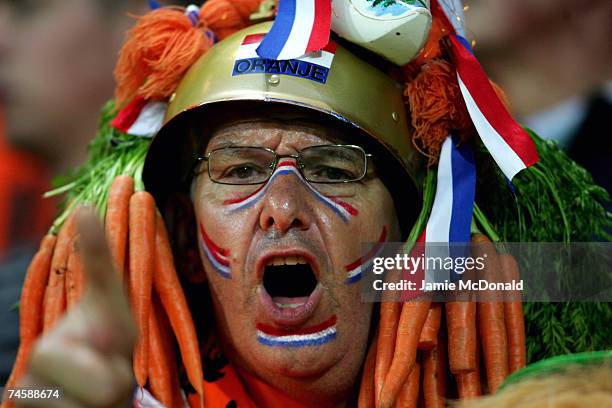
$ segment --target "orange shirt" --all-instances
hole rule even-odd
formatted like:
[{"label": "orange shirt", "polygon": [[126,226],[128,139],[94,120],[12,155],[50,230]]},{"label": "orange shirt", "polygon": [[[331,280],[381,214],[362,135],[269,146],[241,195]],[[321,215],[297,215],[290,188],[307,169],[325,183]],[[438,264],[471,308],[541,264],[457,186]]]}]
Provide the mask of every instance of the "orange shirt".
[{"label": "orange shirt", "polygon": [[50,226],[54,213],[54,200],[42,199],[42,194],[50,188],[50,173],[40,161],[26,153],[16,151],[6,144],[4,119],[0,108],[0,259],[12,245],[30,243],[38,243]]},{"label": "orange shirt", "polygon": [[[249,393],[240,379],[234,368],[229,364],[217,372],[223,376],[213,381],[204,381],[204,406],[214,408],[218,407],[223,408],[227,407],[250,408],[263,408],[256,405],[251,398]],[[248,383],[251,388],[251,394],[266,395],[266,407],[301,408],[307,408],[305,404],[300,404],[278,390],[258,379],[242,371],[242,377],[248,377]],[[199,396],[196,393],[189,395],[189,403],[192,408],[200,408]]]}]

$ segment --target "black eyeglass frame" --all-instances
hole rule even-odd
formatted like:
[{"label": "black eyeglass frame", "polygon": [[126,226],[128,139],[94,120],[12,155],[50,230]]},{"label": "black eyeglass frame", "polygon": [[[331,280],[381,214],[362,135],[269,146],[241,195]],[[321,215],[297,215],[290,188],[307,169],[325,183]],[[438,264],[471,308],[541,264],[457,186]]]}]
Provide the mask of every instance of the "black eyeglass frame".
[{"label": "black eyeglass frame", "polygon": [[[230,149],[239,149],[243,148],[256,149],[268,151],[274,155],[274,163],[269,174],[265,180],[259,182],[247,183],[234,183],[222,182],[214,179],[211,174],[210,166],[207,166],[208,175],[210,180],[217,184],[230,185],[257,185],[264,184],[269,181],[277,167],[280,160],[284,158],[291,158],[295,159],[298,165],[298,170],[304,179],[310,183],[325,184],[337,184],[357,182],[362,180],[367,175],[368,167],[368,159],[372,159],[374,156],[364,150],[361,146],[346,144],[328,144],[324,145],[318,145],[310,146],[298,151],[297,154],[281,155],[272,149],[258,146],[231,146],[214,149],[203,156],[197,156],[193,167],[195,176],[202,172],[195,173],[195,169],[199,168],[199,163],[203,161],[205,162],[209,161],[211,155],[218,151]],[[357,178],[348,180],[330,181],[312,181],[307,178],[303,171],[305,166],[302,160],[302,152],[306,150],[320,148],[323,147],[346,147],[358,150],[364,155],[364,169],[361,175]]]}]

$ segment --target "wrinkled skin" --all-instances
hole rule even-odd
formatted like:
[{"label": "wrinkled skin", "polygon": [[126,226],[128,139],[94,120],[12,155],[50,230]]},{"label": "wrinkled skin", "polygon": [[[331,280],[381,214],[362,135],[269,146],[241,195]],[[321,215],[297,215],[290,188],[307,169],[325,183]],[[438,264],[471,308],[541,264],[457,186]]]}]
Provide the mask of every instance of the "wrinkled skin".
[{"label": "wrinkled skin", "polygon": [[[361,303],[360,284],[346,285],[346,266],[364,253],[363,243],[378,241],[383,225],[388,227],[390,241],[399,240],[399,228],[391,195],[376,174],[373,166],[369,166],[368,174],[364,180],[352,184],[351,192],[342,198],[359,210],[359,215],[345,222],[312,195],[303,181],[291,174],[273,178],[262,199],[247,209],[232,213],[223,204],[224,200],[235,198],[234,187],[213,183],[205,170],[194,178],[191,193],[197,221],[218,246],[230,250],[231,279],[226,279],[215,272],[200,246],[201,257],[206,269],[214,306],[214,313],[221,344],[229,358],[239,370],[246,371],[305,403],[326,406],[342,406],[353,390],[365,354],[373,304]],[[256,336],[256,324],[263,323],[276,326],[262,303],[263,282],[256,265],[266,253],[281,251],[304,250],[313,255],[319,266],[319,284],[322,290],[322,296],[314,311],[300,327],[308,327],[321,323],[334,314],[337,318],[337,338],[325,344],[298,348],[270,347],[259,343]],[[221,127],[215,132],[207,147],[207,152],[228,145],[268,147],[280,154],[292,154],[308,146],[340,142],[332,134],[332,130],[313,124],[300,124],[277,121],[252,121]],[[267,405],[263,395],[253,395],[259,404]]]}]

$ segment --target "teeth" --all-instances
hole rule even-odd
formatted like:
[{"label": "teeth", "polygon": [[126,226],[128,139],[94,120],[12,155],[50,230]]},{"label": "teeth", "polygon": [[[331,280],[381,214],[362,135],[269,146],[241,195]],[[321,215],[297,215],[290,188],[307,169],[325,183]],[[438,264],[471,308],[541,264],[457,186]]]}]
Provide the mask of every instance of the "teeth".
[{"label": "teeth", "polygon": [[304,264],[308,264],[305,258],[301,256],[288,256],[286,257],[276,257],[272,258],[267,261],[266,266],[275,265],[273,266],[291,265]]},{"label": "teeth", "polygon": [[275,303],[279,308],[284,309],[284,308],[293,309],[297,308],[303,305],[304,303],[289,304]]}]

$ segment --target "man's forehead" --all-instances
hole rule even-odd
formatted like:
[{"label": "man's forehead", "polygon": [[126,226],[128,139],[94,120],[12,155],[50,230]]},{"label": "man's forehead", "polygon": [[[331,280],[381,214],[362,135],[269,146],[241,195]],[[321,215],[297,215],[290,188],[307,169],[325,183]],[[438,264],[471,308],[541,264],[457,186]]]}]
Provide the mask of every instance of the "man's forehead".
[{"label": "man's forehead", "polygon": [[309,118],[297,117],[269,118],[234,119],[220,124],[210,134],[209,148],[215,148],[236,145],[266,145],[270,143],[278,143],[284,139],[309,145],[316,144],[337,144],[347,142],[347,135],[343,135],[342,131],[328,123],[321,123]]}]

